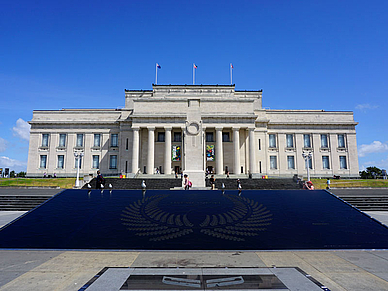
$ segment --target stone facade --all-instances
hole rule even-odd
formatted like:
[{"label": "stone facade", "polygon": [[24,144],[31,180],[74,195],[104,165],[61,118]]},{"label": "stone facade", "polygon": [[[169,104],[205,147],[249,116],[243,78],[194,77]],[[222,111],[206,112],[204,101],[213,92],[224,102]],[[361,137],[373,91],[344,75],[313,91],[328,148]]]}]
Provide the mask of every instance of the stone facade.
[{"label": "stone facade", "polygon": [[[202,172],[206,170],[212,170],[217,174],[224,174],[228,171],[232,174],[251,174],[255,177],[266,175],[273,177],[291,177],[296,174],[306,176],[305,161],[302,156],[303,151],[313,153],[310,165],[310,173],[312,177],[331,177],[335,175],[343,177],[358,177],[358,164],[354,112],[338,112],[319,110],[267,110],[262,108],[262,91],[236,91],[234,85],[153,85],[153,90],[125,90],[125,107],[121,109],[76,109],[45,111],[35,110],[31,122],[31,128],[27,174],[31,177],[40,177],[45,174],[67,177],[76,175],[76,164],[74,152],[83,152],[80,175],[95,174],[98,168],[106,176],[122,175],[133,176],[137,173],[155,174],[157,167],[160,174],[170,175],[182,171]],[[180,159],[176,156],[180,150]]]}]

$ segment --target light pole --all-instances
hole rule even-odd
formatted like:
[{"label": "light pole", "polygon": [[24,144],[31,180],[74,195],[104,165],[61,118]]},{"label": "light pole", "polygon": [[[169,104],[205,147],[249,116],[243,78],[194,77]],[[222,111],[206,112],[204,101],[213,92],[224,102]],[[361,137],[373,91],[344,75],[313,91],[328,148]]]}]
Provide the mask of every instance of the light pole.
[{"label": "light pole", "polygon": [[77,161],[77,174],[76,178],[75,187],[78,188],[80,187],[79,175],[80,163],[81,159],[84,155],[84,153],[82,152],[74,152],[74,155]]},{"label": "light pole", "polygon": [[308,161],[312,159],[312,153],[310,152],[303,152],[302,155],[305,161],[305,163],[307,170],[307,181],[310,181],[309,164]]}]

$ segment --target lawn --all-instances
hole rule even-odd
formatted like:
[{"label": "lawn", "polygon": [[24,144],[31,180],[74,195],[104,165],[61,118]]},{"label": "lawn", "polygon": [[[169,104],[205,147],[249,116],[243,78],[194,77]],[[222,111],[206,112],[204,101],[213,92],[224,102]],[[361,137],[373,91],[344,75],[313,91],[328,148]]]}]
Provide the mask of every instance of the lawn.
[{"label": "lawn", "polygon": [[75,178],[0,178],[0,187],[59,187],[63,189],[68,189],[72,188],[75,184]]},{"label": "lawn", "polygon": [[[331,188],[387,188],[388,186],[388,180],[378,179],[349,179],[351,180],[341,179],[337,180],[335,179],[331,179]],[[315,189],[325,189],[326,187],[326,179],[312,179]]]}]

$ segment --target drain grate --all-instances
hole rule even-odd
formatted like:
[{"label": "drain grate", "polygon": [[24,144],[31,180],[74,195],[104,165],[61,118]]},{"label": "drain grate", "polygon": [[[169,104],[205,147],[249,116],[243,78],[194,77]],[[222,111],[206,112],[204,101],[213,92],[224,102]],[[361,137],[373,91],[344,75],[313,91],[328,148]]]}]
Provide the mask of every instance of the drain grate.
[{"label": "drain grate", "polygon": [[100,272],[98,278],[93,278],[79,290],[95,291],[106,290],[257,290],[261,291],[266,290],[283,290],[315,291],[329,290],[313,278],[297,268],[118,268],[104,268],[105,272]]}]

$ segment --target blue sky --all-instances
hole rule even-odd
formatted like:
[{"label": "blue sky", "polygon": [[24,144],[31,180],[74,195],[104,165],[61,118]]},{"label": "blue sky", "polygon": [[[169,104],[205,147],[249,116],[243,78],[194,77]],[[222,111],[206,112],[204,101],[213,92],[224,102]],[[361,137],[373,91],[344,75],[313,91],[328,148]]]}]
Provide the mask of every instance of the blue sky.
[{"label": "blue sky", "polygon": [[229,64],[234,63],[233,80],[237,90],[263,90],[263,107],[274,109],[316,109],[353,111],[356,122],[360,169],[372,165],[388,169],[388,143],[386,117],[388,84],[387,80],[388,66],[388,1],[159,1],[2,1],[0,14],[0,167],[9,167],[17,172],[26,169],[28,150],[28,122],[32,117],[32,111],[36,109],[87,108],[116,108],[124,106],[124,89],[150,89],[155,80],[155,62],[163,66],[158,75],[158,84],[192,84],[192,63],[197,63],[196,84],[230,84]]}]

